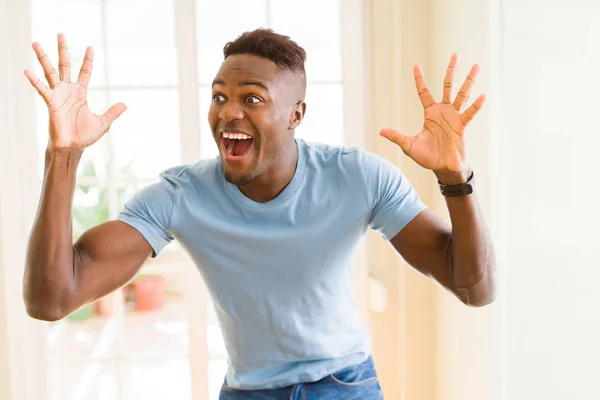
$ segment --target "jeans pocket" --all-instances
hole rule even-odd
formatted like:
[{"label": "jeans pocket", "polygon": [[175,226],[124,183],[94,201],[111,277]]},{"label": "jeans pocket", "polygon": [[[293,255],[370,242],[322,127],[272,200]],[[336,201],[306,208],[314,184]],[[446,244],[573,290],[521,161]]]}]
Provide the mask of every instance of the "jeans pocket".
[{"label": "jeans pocket", "polygon": [[369,385],[377,382],[378,380],[374,367],[373,367],[370,359],[366,362],[356,366],[351,366],[331,374],[327,378],[338,385],[346,387],[359,387]]},{"label": "jeans pocket", "polygon": [[341,386],[348,387],[360,387],[369,385],[377,382],[377,377],[372,377],[360,380],[354,381],[346,381],[336,376],[336,374],[330,374],[327,378],[331,381]]}]

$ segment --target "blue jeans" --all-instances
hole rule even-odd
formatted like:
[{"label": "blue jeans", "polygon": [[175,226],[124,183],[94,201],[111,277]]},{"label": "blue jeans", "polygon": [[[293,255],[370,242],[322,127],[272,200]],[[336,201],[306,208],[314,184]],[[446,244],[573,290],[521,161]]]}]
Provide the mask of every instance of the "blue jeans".
[{"label": "blue jeans", "polygon": [[383,400],[383,394],[378,381],[372,358],[370,356],[366,361],[358,365],[347,367],[316,382],[301,383],[281,388],[261,390],[239,390],[223,385],[220,394],[219,400],[240,400],[244,399],[253,400],[336,400]]}]

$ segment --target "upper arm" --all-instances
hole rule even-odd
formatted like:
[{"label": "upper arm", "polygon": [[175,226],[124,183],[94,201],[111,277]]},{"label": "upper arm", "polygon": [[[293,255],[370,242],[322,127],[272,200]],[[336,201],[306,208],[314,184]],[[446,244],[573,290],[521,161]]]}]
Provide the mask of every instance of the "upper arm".
[{"label": "upper arm", "polygon": [[453,282],[451,256],[450,250],[451,230],[449,226],[430,210],[426,209],[420,213],[390,240],[391,244],[409,265],[425,275],[435,280],[448,290],[453,291],[454,286]]},{"label": "upper arm", "polygon": [[96,300],[119,288],[131,280],[152,252],[151,246],[141,233],[132,227],[120,221],[109,221],[95,227],[84,233],[74,245],[73,253],[75,281],[68,312],[72,311],[82,305]]}]

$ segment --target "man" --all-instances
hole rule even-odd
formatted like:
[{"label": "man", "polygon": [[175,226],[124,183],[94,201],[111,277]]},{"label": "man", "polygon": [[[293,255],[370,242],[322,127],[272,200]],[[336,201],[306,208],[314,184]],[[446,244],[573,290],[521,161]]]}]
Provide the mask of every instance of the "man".
[{"label": "man", "polygon": [[90,229],[73,245],[71,238],[71,207],[77,167],[84,149],[97,141],[126,109],[125,104],[115,104],[101,117],[88,110],[85,94],[92,70],[93,50],[88,47],[77,83],[70,82],[69,54],[65,38],[59,34],[59,73],[54,69],[39,43],[32,44],[46,75],[49,87],[27,70],[26,76],[48,104],[50,124],[43,189],[38,213],[29,242],[24,282],[24,298],[30,317],[54,321],[128,283],[149,256],[154,257],[175,237],[193,257],[213,300],[228,350],[229,366],[220,399],[324,399],[343,398],[378,399],[382,397],[370,351],[370,342],[352,297],[350,280],[352,259],[368,227],[379,230],[409,264],[441,284],[469,306],[483,306],[494,298],[494,261],[492,244],[472,189],[473,175],[465,162],[464,128],[484,103],[483,95],[461,113],[479,69],[474,66],[453,103],[450,99],[457,56],[452,57],[445,80],[442,103],[436,103],[429,92],[419,66],[414,70],[418,93],[425,109],[424,129],[412,138],[388,129],[380,133],[400,146],[410,158],[436,174],[450,211],[451,229],[425,207],[403,174],[389,162],[365,151],[307,143],[293,137],[305,114],[305,51],[289,38],[261,28],[244,34],[224,47],[224,60],[213,82],[212,103],[208,116],[220,157],[163,171],[160,182],[140,191],[125,206],[118,219]]}]

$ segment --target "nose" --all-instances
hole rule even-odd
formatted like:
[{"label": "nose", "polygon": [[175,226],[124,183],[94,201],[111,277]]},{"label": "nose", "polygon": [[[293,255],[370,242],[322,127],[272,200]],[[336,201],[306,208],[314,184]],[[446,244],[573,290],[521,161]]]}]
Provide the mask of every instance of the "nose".
[{"label": "nose", "polygon": [[229,122],[236,120],[240,120],[244,118],[244,114],[243,110],[237,102],[230,101],[223,105],[218,115],[219,119]]}]

